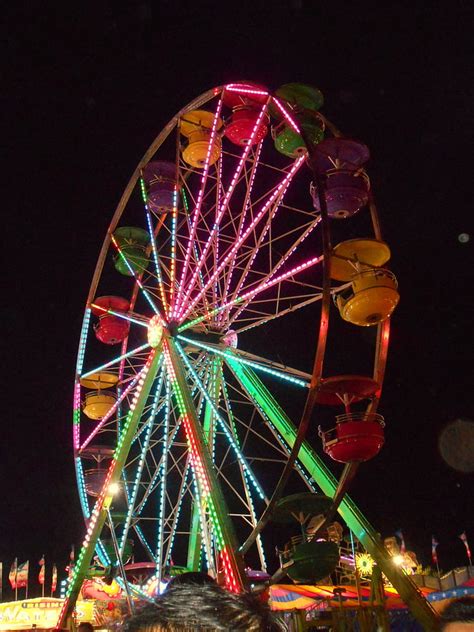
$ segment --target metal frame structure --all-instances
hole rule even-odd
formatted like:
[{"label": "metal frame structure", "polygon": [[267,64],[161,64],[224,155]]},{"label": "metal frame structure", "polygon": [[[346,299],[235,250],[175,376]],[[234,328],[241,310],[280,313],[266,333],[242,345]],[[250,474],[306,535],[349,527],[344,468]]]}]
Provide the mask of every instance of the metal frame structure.
[{"label": "metal frame structure", "polygon": [[[87,530],[57,627],[70,625],[75,602],[95,551],[105,565],[114,565],[105,545],[106,517],[121,516],[111,528],[121,557],[132,534],[146,560],[156,564],[156,579],[161,580],[177,562],[192,571],[204,566],[232,591],[240,592],[247,587],[245,568],[248,560],[266,570],[264,529],[280,496],[290,483],[333,496],[332,514],[337,510],[428,630],[434,628],[435,616],[416,588],[391,561],[373,529],[345,493],[359,464],[348,464],[338,484],[306,438],[322,381],[332,297],[346,288],[347,284],[332,285],[330,272],[331,236],[321,175],[305,166],[312,161],[312,149],[290,160],[277,153],[267,138],[256,140],[265,120],[275,113],[299,133],[300,128],[292,110],[265,89],[245,84],[231,84],[210,90],[178,112],[155,139],[133,173],[114,214],[96,266],[86,304],[77,361],[74,406],[74,454],[79,489]],[[321,313],[314,337],[318,344],[311,374],[235,347],[253,331],[320,301]],[[110,287],[109,253],[126,265],[130,278],[116,283],[128,294],[130,309],[125,313],[104,309],[105,314],[129,321],[131,331],[116,354],[112,348],[98,349],[91,326],[92,310],[101,311],[96,298]],[[84,417],[80,406],[85,393],[80,380],[106,370],[118,375],[117,404],[93,427]],[[225,93],[256,97],[258,114],[248,142],[239,147],[222,138],[221,120],[226,114]],[[187,115],[204,106],[212,113],[206,158],[199,170],[183,161],[181,126]],[[143,172],[150,161],[165,159],[175,162],[176,185],[173,206],[166,212],[154,210],[148,203]],[[149,233],[148,267],[137,273],[114,234],[118,226],[138,218]],[[112,453],[100,495],[93,501],[86,493],[84,470],[93,446],[106,446]],[[368,411],[376,412],[383,382],[389,338],[388,319],[377,328],[373,377],[381,387],[368,404]],[[272,393],[273,385],[293,391],[302,415],[298,426],[292,423]],[[309,185],[312,176],[317,181],[321,213],[315,212],[297,190]],[[380,227],[373,198],[369,206],[375,237],[380,239]],[[120,484],[120,497],[113,498],[110,483]],[[223,144],[217,160],[211,158],[214,146]],[[323,116],[327,128],[339,133]]]}]

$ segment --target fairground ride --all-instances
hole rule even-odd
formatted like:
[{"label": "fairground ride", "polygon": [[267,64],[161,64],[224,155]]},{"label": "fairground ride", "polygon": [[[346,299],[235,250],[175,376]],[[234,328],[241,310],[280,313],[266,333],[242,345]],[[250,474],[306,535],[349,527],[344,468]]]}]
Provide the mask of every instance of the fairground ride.
[{"label": "fairground ride", "polygon": [[[134,171],[108,227],[87,298],[77,358],[73,419],[74,455],[80,499],[87,529],[58,625],[66,626],[95,551],[104,566],[122,570],[133,551],[134,563],[155,564],[157,581],[169,576],[171,567],[207,571],[234,592],[246,589],[249,568],[268,571],[268,523],[284,491],[322,493],[332,499],[323,523],[327,524],[337,510],[353,533],[375,560],[427,631],[435,628],[436,616],[412,582],[396,568],[377,534],[345,492],[360,464],[376,455],[384,442],[384,418],[377,412],[387,357],[390,317],[398,301],[397,280],[385,266],[391,251],[383,240],[373,194],[364,165],[370,156],[366,145],[344,137],[319,111],[323,97],[315,87],[287,83],[274,93],[250,83],[234,83],[209,90],[179,111],[157,136]],[[320,431],[325,453],[345,466],[337,480],[318,456],[317,425],[334,428]],[[336,410],[336,424],[328,422]]]}]

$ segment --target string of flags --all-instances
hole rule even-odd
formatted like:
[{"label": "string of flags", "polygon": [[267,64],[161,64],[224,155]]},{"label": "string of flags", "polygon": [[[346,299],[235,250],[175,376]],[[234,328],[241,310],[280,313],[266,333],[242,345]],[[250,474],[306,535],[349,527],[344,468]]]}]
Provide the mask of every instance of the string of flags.
[{"label": "string of flags", "polygon": [[[433,564],[437,567],[439,562],[437,552],[437,547],[440,545],[435,535],[432,535],[431,544],[431,555]],[[470,567],[472,564],[472,559],[471,552],[468,541],[467,536],[464,530],[458,537],[463,543],[465,547],[468,560]],[[400,553],[405,555],[406,551],[406,546],[403,534],[403,532],[399,529],[395,531],[395,535],[400,541]]]},{"label": "string of flags", "polygon": [[432,539],[432,560],[435,565],[438,565],[437,548],[439,544],[439,543],[433,534]]},{"label": "string of flags", "polygon": [[[28,560],[18,565],[18,558],[15,558],[11,565],[8,577],[12,589],[15,590],[15,598],[17,598],[17,593],[18,589],[25,588],[27,598],[28,594],[29,574],[30,566]],[[39,561],[38,583],[42,586],[42,596],[44,597],[46,574],[46,561],[44,553]],[[439,563],[437,551],[439,543],[435,535],[432,535],[431,542],[431,556],[433,564],[439,569]],[[465,530],[458,537],[464,545],[469,565],[472,566],[472,555]],[[50,595],[53,596],[57,588],[58,576],[58,572],[57,565],[53,563],[51,575],[51,588]],[[75,553],[74,545],[72,545],[66,570],[70,579],[74,567]],[[399,529],[394,533],[400,542],[400,550],[401,554],[407,553],[403,532]],[[0,587],[2,582],[0,573]]]},{"label": "string of flags", "polygon": [[[29,560],[18,565],[18,558],[15,558],[11,565],[8,577],[12,590],[15,590],[15,595],[19,589],[25,588],[27,597],[29,581],[29,573],[30,567]],[[44,598],[44,593],[46,569],[46,565],[45,556],[43,555],[38,563],[40,567],[38,575],[38,582],[42,587],[42,595]],[[51,578],[51,595],[52,597],[57,587],[57,580],[58,576],[57,565],[53,563]]]}]

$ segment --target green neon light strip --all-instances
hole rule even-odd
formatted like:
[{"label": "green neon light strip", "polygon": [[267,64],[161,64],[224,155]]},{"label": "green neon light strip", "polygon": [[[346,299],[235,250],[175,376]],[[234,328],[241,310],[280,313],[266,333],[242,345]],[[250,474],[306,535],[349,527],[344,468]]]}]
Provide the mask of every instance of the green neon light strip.
[{"label": "green neon light strip", "polygon": [[[404,572],[397,567],[383,545],[378,534],[357,507],[352,499],[347,494],[339,506],[338,511],[350,529],[375,560],[412,612],[427,631],[436,631],[436,615],[417,587]],[[268,390],[251,368],[242,366],[234,360],[227,363],[238,380],[243,389],[258,408],[262,408],[291,447],[294,443],[298,431]],[[329,470],[306,440],[302,445],[299,455],[300,460],[309,475],[326,495],[333,497],[337,487],[337,481]]]},{"label": "green neon light strip", "polygon": [[284,380],[302,387],[309,387],[309,382],[288,375],[280,371],[261,365],[256,362],[239,357],[232,353],[227,351],[223,351],[215,347],[210,346],[198,341],[179,335],[178,334],[178,339],[203,349],[209,351],[230,361],[235,361]]},{"label": "green neon light strip", "polygon": [[[234,374],[247,395],[269,418],[290,448],[293,444],[297,434],[297,430],[280,406],[259,378],[250,368],[242,366],[232,358],[228,364]],[[305,440],[299,455],[299,459],[311,478],[315,479],[322,491],[329,496],[333,496],[337,488],[337,480],[307,442]],[[356,536],[360,539],[370,526],[351,500],[347,496],[340,507],[340,513]],[[358,522],[354,523],[353,514],[356,516]]]}]

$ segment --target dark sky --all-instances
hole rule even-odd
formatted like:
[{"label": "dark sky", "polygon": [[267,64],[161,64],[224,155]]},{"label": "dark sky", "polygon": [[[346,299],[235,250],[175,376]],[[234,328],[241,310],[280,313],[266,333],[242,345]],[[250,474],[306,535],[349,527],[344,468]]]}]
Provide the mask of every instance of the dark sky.
[{"label": "dark sky", "polygon": [[[169,118],[188,101],[213,86],[242,78],[262,83],[273,89],[290,80],[317,85],[325,95],[324,113],[347,134],[365,141],[371,149],[370,173],[402,298],[393,320],[393,334],[381,411],[387,419],[386,446],[378,459],[362,467],[352,493],[371,522],[386,536],[401,526],[409,547],[428,565],[432,532],[438,536],[440,564],[447,568],[465,563],[464,549],[457,535],[466,529],[474,548],[472,477],[455,472],[442,461],[436,444],[443,425],[459,417],[473,418],[471,356],[473,264],[472,177],[469,161],[472,97],[469,2],[365,4],[287,0],[218,3],[175,0],[156,2],[97,1],[80,3],[11,4],[4,16],[6,47],[2,88],[6,127],[1,141],[7,157],[2,201],[7,259],[3,272],[3,402],[1,456],[0,560],[6,568],[15,556],[36,562],[42,553],[64,565],[71,542],[80,543],[83,529],[73,470],[71,438],[71,405],[76,351],[85,298],[108,223],[125,184],[144,151]],[[472,235],[466,244],[457,239],[462,232]]]}]

